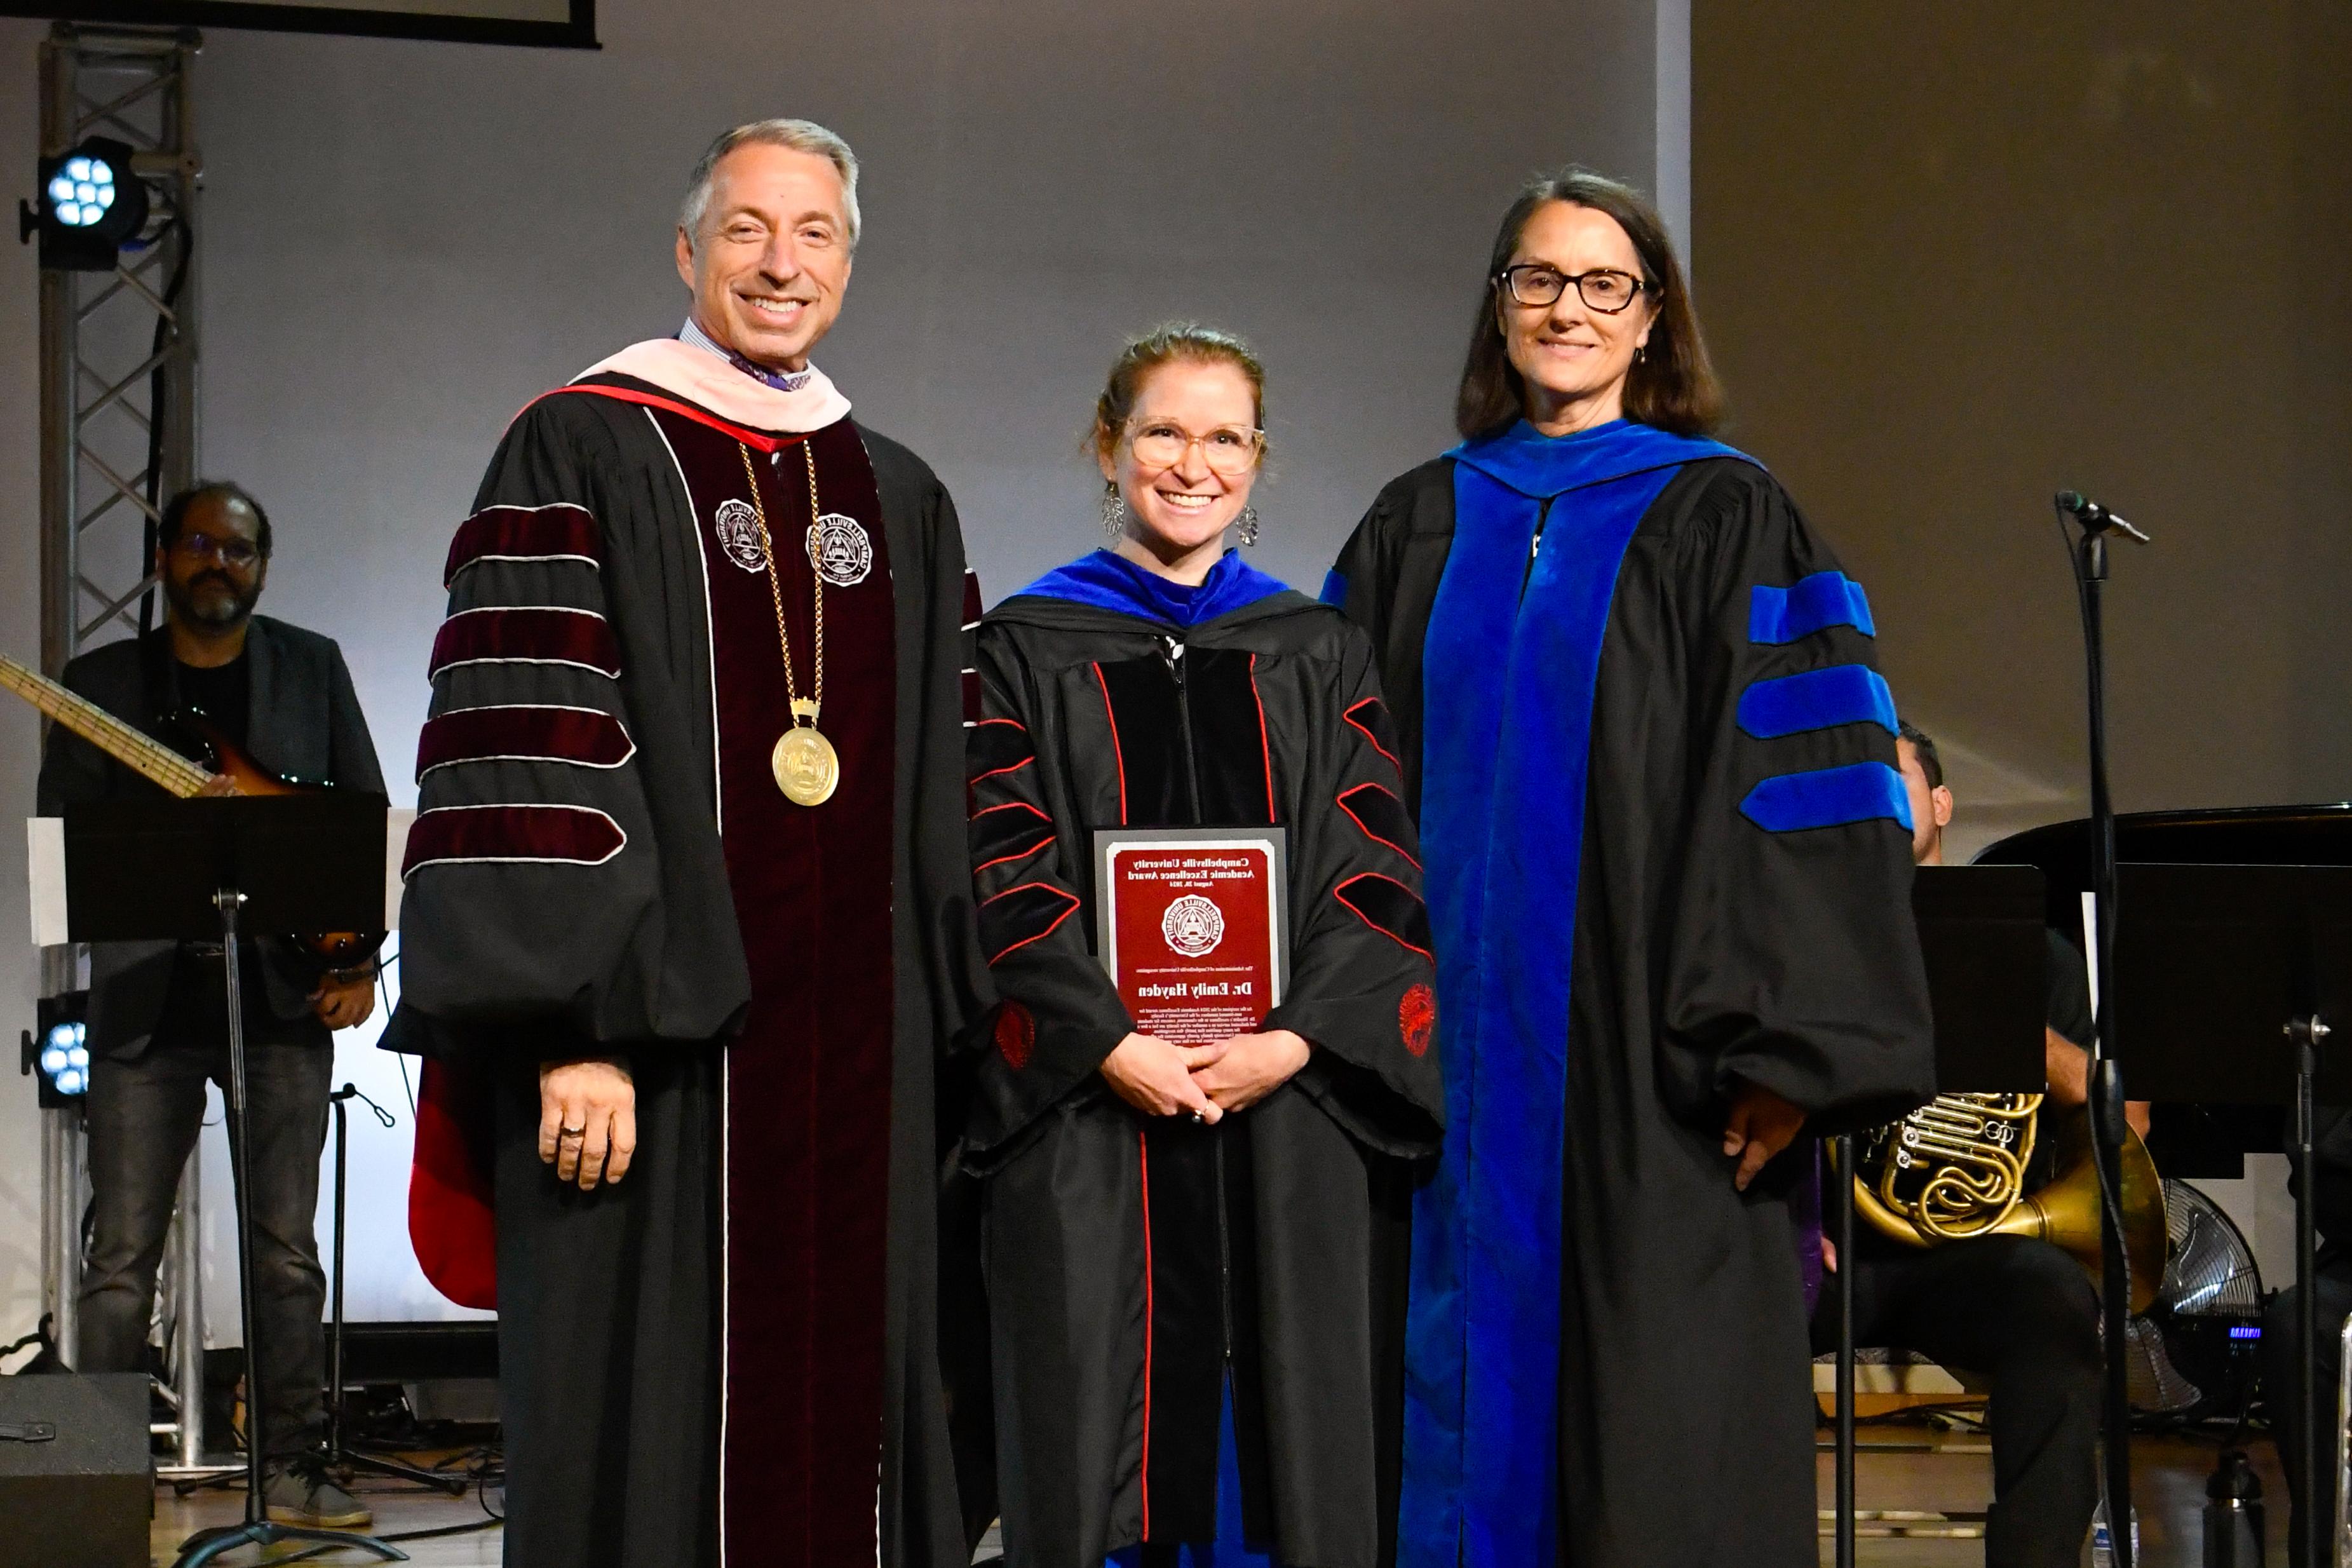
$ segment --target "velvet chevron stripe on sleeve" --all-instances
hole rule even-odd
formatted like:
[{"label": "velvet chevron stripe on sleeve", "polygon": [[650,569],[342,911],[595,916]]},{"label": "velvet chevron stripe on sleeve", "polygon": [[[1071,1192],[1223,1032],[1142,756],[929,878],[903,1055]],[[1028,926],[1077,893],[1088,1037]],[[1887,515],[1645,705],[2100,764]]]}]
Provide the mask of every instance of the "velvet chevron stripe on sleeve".
[{"label": "velvet chevron stripe on sleeve", "polygon": [[1025,859],[1055,841],[1052,819],[1043,810],[1026,801],[1016,801],[981,810],[971,817],[971,832],[975,876],[991,868]]},{"label": "velvet chevron stripe on sleeve", "polygon": [[429,666],[428,679],[462,665],[483,663],[530,663],[571,665],[616,679],[622,670],[618,647],[607,621],[595,612],[561,607],[520,607],[466,610],[448,616],[436,636]]},{"label": "velvet chevron stripe on sleeve", "polygon": [[1339,884],[1333,895],[1370,927],[1427,959],[1432,956],[1432,940],[1427,909],[1422,899],[1402,883],[1378,873],[1362,873]]},{"label": "velvet chevron stripe on sleeve", "polygon": [[1890,689],[1879,673],[1864,665],[1843,664],[1754,682],[1743,691],[1737,705],[1737,721],[1741,730],[1754,739],[1766,740],[1860,722],[1876,723],[1891,734],[1897,731],[1897,718]]},{"label": "velvet chevron stripe on sleeve", "polygon": [[1866,636],[1874,636],[1874,627],[1866,596],[1860,585],[1837,570],[1807,575],[1787,588],[1759,584],[1753,588],[1750,601],[1749,638],[1752,644],[1784,646],[1833,626],[1848,626]]},{"label": "velvet chevron stripe on sleeve", "polygon": [[1028,882],[1013,887],[980,903],[978,913],[982,948],[991,965],[1002,961],[1008,953],[1048,936],[1081,906],[1076,895],[1045,882]]},{"label": "velvet chevron stripe on sleeve", "polygon": [[1346,722],[1362,733],[1370,743],[1392,764],[1402,767],[1400,757],[1400,743],[1389,711],[1384,702],[1377,697],[1367,697],[1351,705],[1343,715]]},{"label": "velvet chevron stripe on sleeve", "polygon": [[426,866],[470,863],[537,863],[599,865],[615,857],[626,844],[626,836],[608,814],[589,807],[547,805],[497,805],[433,808],[418,815],[408,837],[402,871],[404,880]]},{"label": "velvet chevron stripe on sleeve", "polygon": [[497,761],[545,762],[600,768],[619,767],[635,754],[635,747],[618,718],[601,710],[546,705],[485,706],[448,711],[428,720],[420,734],[416,774],[419,781],[435,769],[461,763]]},{"label": "velvet chevron stripe on sleeve", "polygon": [[1738,810],[1751,822],[1769,832],[1785,833],[1834,826],[1880,818],[1894,820],[1909,832],[1914,824],[1905,785],[1897,771],[1883,763],[1871,762],[1782,774],[1761,780],[1742,800]]},{"label": "velvet chevron stripe on sleeve", "polygon": [[478,512],[462,523],[454,536],[445,567],[445,588],[469,566],[488,562],[573,561],[602,569],[601,542],[594,519],[583,508],[564,502],[542,507],[493,506]]},{"label": "velvet chevron stripe on sleeve", "polygon": [[1379,784],[1366,783],[1342,792],[1336,799],[1339,807],[1367,837],[1386,847],[1419,868],[1421,861],[1403,847],[1413,839],[1413,826],[1409,815],[1397,795]]}]

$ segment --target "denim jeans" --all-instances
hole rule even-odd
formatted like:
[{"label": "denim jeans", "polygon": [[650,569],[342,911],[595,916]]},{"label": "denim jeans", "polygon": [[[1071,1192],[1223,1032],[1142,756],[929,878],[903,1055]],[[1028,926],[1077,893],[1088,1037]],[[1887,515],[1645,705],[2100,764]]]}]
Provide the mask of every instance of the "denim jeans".
[{"label": "denim jeans", "polygon": [[[92,1197],[92,1231],[81,1286],[77,1370],[92,1373],[144,1371],[156,1278],[182,1172],[203,1123],[206,1080],[225,1086],[229,1068],[222,988],[215,969],[209,989],[179,994],[149,1048],[133,1060],[95,1059],[86,1107]],[[248,1007],[247,1060],[250,1157],[232,1141],[232,1152],[253,1210],[255,1289],[253,1339],[261,1384],[266,1452],[286,1456],[319,1443],[324,1436],[324,1279],[313,1228],[333,1062],[331,1035],[315,1019],[279,1020]]]}]

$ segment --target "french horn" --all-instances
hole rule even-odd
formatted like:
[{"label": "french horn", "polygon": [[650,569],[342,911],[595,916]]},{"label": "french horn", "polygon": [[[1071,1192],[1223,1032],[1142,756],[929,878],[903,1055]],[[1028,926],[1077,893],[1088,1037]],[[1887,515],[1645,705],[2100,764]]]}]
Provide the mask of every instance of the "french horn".
[{"label": "french horn", "polygon": [[[2086,1110],[2066,1116],[2053,1137],[2055,1175],[2033,1194],[2024,1191],[2026,1167],[2033,1152],[2042,1095],[1946,1093],[1859,1140],[1853,1184],[1857,1213],[1879,1232],[1906,1245],[1927,1247],[1988,1236],[2025,1236],[2045,1240],[2067,1252],[2097,1280],[2102,1273],[2100,1194]],[[2126,1126],[2120,1153],[2122,1221],[2130,1272],[2130,1310],[2138,1314],[2153,1304],[2163,1279],[2168,1243],[2161,1179],[2139,1135]]]}]

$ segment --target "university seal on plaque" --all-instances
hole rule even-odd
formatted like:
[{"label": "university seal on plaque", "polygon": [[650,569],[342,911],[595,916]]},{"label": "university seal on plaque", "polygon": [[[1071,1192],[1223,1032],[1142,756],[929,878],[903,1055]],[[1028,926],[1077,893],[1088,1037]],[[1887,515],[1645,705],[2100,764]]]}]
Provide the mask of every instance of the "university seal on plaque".
[{"label": "university seal on plaque", "polygon": [[1216,948],[1224,936],[1225,923],[1222,910],[1208,898],[1188,894],[1173,900],[1168,907],[1161,921],[1161,932],[1171,950],[1187,958],[1203,957]]}]

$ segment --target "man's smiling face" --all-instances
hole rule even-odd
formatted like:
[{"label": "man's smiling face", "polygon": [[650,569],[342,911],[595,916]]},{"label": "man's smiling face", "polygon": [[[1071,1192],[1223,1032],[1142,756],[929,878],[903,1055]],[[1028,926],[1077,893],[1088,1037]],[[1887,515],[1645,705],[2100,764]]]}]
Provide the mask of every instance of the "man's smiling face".
[{"label": "man's smiling face", "polygon": [[694,321],[715,342],[765,367],[793,372],[805,368],[809,353],[837,319],[851,270],[851,247],[843,181],[830,160],[819,155],[756,142],[734,148],[713,169],[709,197],[694,235],[679,230],[676,249],[679,274],[694,293]]}]

